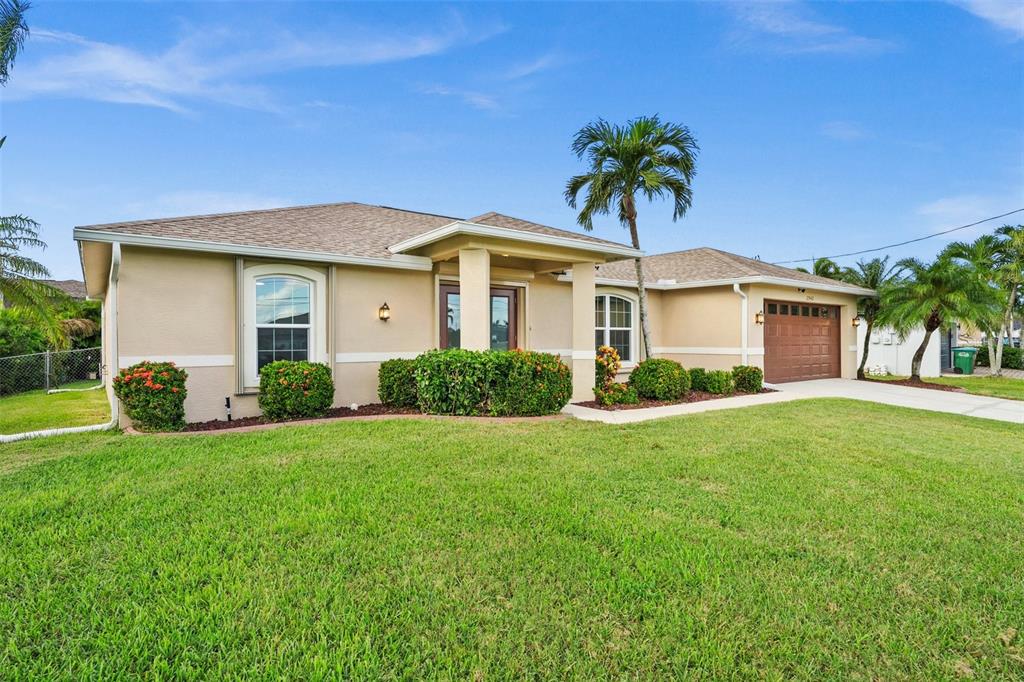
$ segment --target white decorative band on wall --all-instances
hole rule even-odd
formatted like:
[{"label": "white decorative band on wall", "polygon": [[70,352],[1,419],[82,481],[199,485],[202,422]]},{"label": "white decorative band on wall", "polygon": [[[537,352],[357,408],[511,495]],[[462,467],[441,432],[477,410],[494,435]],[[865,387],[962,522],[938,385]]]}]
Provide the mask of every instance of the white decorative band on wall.
[{"label": "white decorative band on wall", "polygon": [[360,352],[336,353],[334,361],[338,364],[367,363],[381,362],[392,359],[413,359],[425,351],[410,351],[406,352]]},{"label": "white decorative band on wall", "polygon": [[160,355],[138,356],[120,356],[118,364],[122,369],[144,361],[161,362],[171,362],[180,367],[234,367],[234,355]]},{"label": "white decorative band on wall", "polygon": [[857,352],[859,349],[857,345],[856,344],[852,344],[848,347],[848,351]]},{"label": "white decorative band on wall", "polygon": [[553,355],[566,356],[572,356],[573,351],[570,349],[534,349],[534,352],[545,353]]},{"label": "white decorative band on wall", "polygon": [[[743,351],[741,347],[654,347],[654,354],[690,354],[713,355],[741,355]],[[748,348],[746,352],[750,355],[765,355],[765,348]]]},{"label": "white decorative band on wall", "polygon": [[596,360],[596,350],[571,350],[571,356],[572,360]]}]

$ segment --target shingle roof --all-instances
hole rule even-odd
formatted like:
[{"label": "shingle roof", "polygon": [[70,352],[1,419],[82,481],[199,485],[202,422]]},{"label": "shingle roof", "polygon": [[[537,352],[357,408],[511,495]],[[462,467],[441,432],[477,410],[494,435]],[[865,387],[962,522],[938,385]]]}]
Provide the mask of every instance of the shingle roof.
[{"label": "shingle roof", "polygon": [[[645,282],[653,284],[661,280],[673,280],[678,284],[713,281],[727,281],[741,278],[758,277],[776,278],[806,282],[810,285],[848,286],[841,282],[707,247],[649,256],[642,258]],[[632,282],[636,281],[634,260],[625,260],[599,265],[597,277]]]},{"label": "shingle roof", "polygon": [[[172,238],[239,245],[288,249],[373,258],[392,258],[388,247],[413,237],[460,220],[453,217],[351,202],[305,206],[83,226],[79,229],[144,236]],[[495,213],[487,213],[471,221],[487,225],[581,240],[601,244],[615,244],[582,234],[541,225]]]}]

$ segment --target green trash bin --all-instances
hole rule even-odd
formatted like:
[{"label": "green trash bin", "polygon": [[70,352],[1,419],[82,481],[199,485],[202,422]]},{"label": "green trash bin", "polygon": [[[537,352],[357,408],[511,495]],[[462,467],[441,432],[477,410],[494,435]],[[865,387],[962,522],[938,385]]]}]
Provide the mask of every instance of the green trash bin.
[{"label": "green trash bin", "polygon": [[978,348],[968,347],[953,348],[953,359],[954,371],[959,374],[969,375],[973,374],[975,357],[978,351]]}]

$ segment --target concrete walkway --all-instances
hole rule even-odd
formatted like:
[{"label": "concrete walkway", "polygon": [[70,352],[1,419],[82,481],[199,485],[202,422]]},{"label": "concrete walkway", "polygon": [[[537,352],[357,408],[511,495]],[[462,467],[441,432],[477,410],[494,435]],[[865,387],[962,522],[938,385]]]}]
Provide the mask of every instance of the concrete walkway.
[{"label": "concrete walkway", "polygon": [[953,392],[892,385],[876,382],[839,379],[820,380],[773,385],[779,392],[650,408],[610,411],[587,408],[570,404],[562,411],[579,419],[614,424],[634,423],[659,418],[717,410],[738,408],[810,398],[847,398],[897,406],[977,417],[1024,424],[1024,402]]}]

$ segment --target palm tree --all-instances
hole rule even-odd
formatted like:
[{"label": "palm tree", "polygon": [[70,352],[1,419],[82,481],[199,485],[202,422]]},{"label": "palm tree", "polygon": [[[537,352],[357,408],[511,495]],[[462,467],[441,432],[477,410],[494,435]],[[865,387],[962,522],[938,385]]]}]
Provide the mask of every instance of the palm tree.
[{"label": "palm tree", "polygon": [[[579,159],[587,158],[589,170],[568,180],[564,196],[570,207],[576,208],[578,194],[586,187],[586,195],[577,222],[587,231],[593,230],[594,215],[608,215],[614,207],[621,225],[629,229],[633,248],[639,249],[636,198],[638,194],[649,200],[668,197],[673,201],[673,221],[683,217],[692,204],[692,184],[699,146],[687,127],[661,121],[658,116],[635,118],[623,126],[611,124],[601,119],[587,125],[576,134],[571,148]],[[645,285],[641,261],[638,256],[635,261],[644,352],[648,358],[652,356],[652,346]]]},{"label": "palm tree", "polygon": [[54,311],[54,302],[64,297],[63,292],[39,280],[50,276],[49,271],[40,263],[18,252],[24,248],[45,248],[46,244],[39,238],[37,223],[27,217],[16,215],[0,217],[0,299],[9,305],[22,309],[39,324],[53,346],[61,347],[67,343],[67,335]]},{"label": "palm tree", "polygon": [[895,281],[899,270],[899,265],[889,266],[889,256],[882,258],[875,258],[868,261],[861,260],[857,262],[856,267],[845,267],[839,274],[838,279],[859,287],[875,290],[879,296],[865,296],[858,299],[859,313],[866,325],[862,357],[857,373],[857,378],[862,380],[866,377],[864,372],[870,348],[870,338],[882,308],[883,297],[891,284]]},{"label": "palm tree", "polygon": [[5,85],[9,78],[9,74],[17,56],[23,46],[29,30],[24,18],[25,13],[30,7],[30,3],[19,0],[0,0],[0,85]]},{"label": "palm tree", "polygon": [[[1006,295],[1003,317],[1003,330],[1011,344],[1016,312],[1024,301],[1024,225],[1004,225],[996,230],[996,234],[1002,238],[1001,244],[1002,262],[996,279],[1002,286]],[[1001,368],[1002,354],[1002,342],[996,350],[998,357],[990,361],[990,365]]]},{"label": "palm tree", "polygon": [[805,268],[797,267],[796,270],[810,274],[831,279],[841,279],[843,274],[842,268],[834,261],[828,258],[813,259],[812,271],[809,271]]},{"label": "palm tree", "polygon": [[929,265],[915,258],[903,259],[897,263],[902,276],[896,280],[885,290],[878,319],[879,324],[891,326],[903,339],[912,330],[923,325],[925,332],[922,342],[912,358],[911,380],[920,381],[920,367],[926,348],[934,331],[954,320],[983,320],[992,315],[998,305],[994,290],[980,281],[972,270],[946,256],[941,256]]},{"label": "palm tree", "polygon": [[[994,234],[987,234],[979,237],[972,242],[953,242],[943,252],[943,256],[962,262],[984,286],[1003,289],[1005,272],[1004,265],[1007,254],[1003,247],[1003,240]],[[990,374],[1001,375],[1002,339],[1005,333],[1005,318],[998,315],[986,314],[985,318],[962,320],[973,325],[985,334],[990,360]],[[1010,297],[1015,296],[1015,291],[1010,291]]]}]

